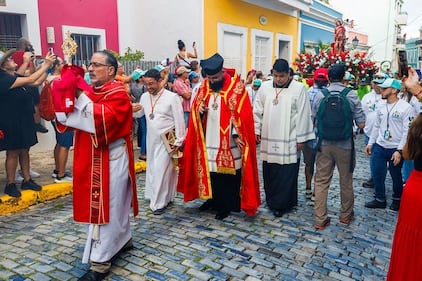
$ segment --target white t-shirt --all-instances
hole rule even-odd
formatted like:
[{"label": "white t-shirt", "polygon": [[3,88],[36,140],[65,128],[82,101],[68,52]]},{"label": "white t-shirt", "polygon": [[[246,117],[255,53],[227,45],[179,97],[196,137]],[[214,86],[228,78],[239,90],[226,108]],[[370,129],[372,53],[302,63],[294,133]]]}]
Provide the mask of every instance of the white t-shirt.
[{"label": "white t-shirt", "polygon": [[414,117],[414,112],[412,107],[406,102],[399,99],[396,103],[378,102],[378,107],[376,113],[376,120],[368,144],[372,144],[376,142],[379,145],[385,148],[390,149],[396,148],[401,150],[405,144],[409,127]]},{"label": "white t-shirt", "polygon": [[361,102],[364,114],[365,114],[366,118],[366,120],[364,130],[365,135],[370,136],[376,119],[376,110],[378,106],[377,104],[381,99],[381,95],[376,93],[373,89],[371,92],[367,94],[363,97]]},{"label": "white t-shirt", "polygon": [[399,98],[407,102],[411,105],[414,110],[414,112],[415,118],[421,111],[422,107],[422,103],[420,103],[416,97],[412,95],[410,101],[407,101],[407,97],[403,96],[403,93],[400,93],[399,96]]}]

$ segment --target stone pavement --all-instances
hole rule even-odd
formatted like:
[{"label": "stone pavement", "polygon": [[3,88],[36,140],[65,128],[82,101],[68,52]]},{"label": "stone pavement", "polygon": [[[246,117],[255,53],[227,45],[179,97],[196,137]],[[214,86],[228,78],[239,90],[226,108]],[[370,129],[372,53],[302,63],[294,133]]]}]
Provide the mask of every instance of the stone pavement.
[{"label": "stone pavement", "polygon": [[[338,174],[334,176],[329,194],[329,215],[332,219],[331,225],[322,231],[315,231],[311,203],[305,199],[303,165],[299,177],[299,204],[296,210],[277,219],[267,210],[264,202],[255,217],[249,218],[243,213],[233,214],[223,221],[215,221],[213,213],[198,213],[197,208],[203,203],[199,201],[184,203],[179,195],[173,204],[164,215],[156,216],[152,214],[143,196],[144,174],[138,174],[138,195],[140,202],[140,215],[132,221],[135,249],[122,254],[114,263],[112,272],[106,280],[246,280],[384,280],[388,268],[391,244],[397,213],[389,210],[369,210],[364,207],[364,202],[372,198],[372,190],[360,187],[362,183],[369,175],[368,159],[363,153],[363,136],[359,135],[356,142],[357,152],[357,166],[354,179],[355,193],[355,219],[348,227],[338,222],[339,201]],[[80,263],[85,239],[84,227],[72,221],[72,199],[70,195],[28,208],[18,213],[0,217],[0,280],[76,280],[86,269],[88,265]],[[387,196],[391,197],[391,181],[387,182]]]}]

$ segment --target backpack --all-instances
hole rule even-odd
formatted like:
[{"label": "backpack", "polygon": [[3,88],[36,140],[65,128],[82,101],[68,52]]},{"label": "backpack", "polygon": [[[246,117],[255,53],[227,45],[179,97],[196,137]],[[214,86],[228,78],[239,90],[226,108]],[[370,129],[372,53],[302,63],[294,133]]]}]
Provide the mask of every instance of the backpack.
[{"label": "backpack", "polygon": [[39,108],[40,116],[41,117],[47,121],[52,121],[55,117],[55,113],[54,109],[52,93],[52,89],[50,83],[51,82],[45,81],[45,83],[41,91],[40,98]]},{"label": "backpack", "polygon": [[320,103],[317,114],[317,126],[319,139],[322,140],[338,141],[350,139],[353,135],[353,127],[352,112],[349,101],[346,96],[351,89],[347,87],[340,92],[331,92],[325,88],[321,90],[324,96]]}]

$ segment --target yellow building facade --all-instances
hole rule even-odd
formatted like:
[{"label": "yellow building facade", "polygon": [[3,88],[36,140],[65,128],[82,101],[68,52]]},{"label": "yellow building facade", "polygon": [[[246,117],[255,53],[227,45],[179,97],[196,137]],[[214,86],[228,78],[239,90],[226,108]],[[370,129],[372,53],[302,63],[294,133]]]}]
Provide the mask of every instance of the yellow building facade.
[{"label": "yellow building facade", "polygon": [[[293,62],[297,47],[298,29],[298,18],[294,10],[290,14],[276,11],[265,7],[259,3],[270,1],[217,0],[204,0],[203,27],[204,25],[204,57],[208,57],[219,51],[225,59],[225,67],[233,67],[244,77],[249,69],[254,69],[262,71],[265,75],[269,73],[275,59],[280,58],[286,59],[290,62]],[[252,4],[248,2],[257,2]],[[284,7],[276,7],[280,9]]]}]

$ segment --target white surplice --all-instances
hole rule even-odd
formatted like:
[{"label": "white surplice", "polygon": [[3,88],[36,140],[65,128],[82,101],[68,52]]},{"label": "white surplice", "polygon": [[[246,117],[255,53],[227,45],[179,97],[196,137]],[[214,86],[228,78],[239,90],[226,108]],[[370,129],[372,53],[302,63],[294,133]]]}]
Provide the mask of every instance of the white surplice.
[{"label": "white surplice", "polygon": [[[110,183],[109,187],[111,196],[109,206],[110,220],[108,224],[101,225],[87,224],[87,240],[85,246],[82,262],[87,264],[89,260],[96,262],[106,262],[116,255],[131,238],[130,220],[130,213],[132,197],[132,190],[128,175],[128,165],[129,161],[124,139],[119,139],[109,145],[109,163]],[[63,123],[74,128],[92,133],[95,132],[92,106],[92,102],[85,94],[81,94],[75,104],[75,111],[67,115]]]},{"label": "white surplice", "polygon": [[[286,164],[296,163],[298,158],[297,143],[302,143],[315,138],[311,117],[310,102],[305,88],[302,83],[293,80],[287,88],[274,88],[273,81],[269,81],[263,82],[257,94],[253,107],[255,127],[255,134],[261,136],[261,160],[269,163]],[[275,94],[279,92],[278,99]],[[274,100],[278,101],[274,105]]]},{"label": "white surplice", "polygon": [[[147,125],[147,165],[145,189],[145,198],[150,200],[150,207],[152,211],[166,207],[175,197],[178,177],[178,175],[172,163],[171,157],[168,152],[160,135],[171,128],[175,128],[176,138],[175,145],[179,146],[183,143],[185,136],[185,129],[182,105],[180,98],[177,94],[166,90],[161,94],[152,95],[148,93],[142,95],[140,102],[143,108],[139,115],[145,114]],[[150,117],[153,112],[154,118]]]}]

